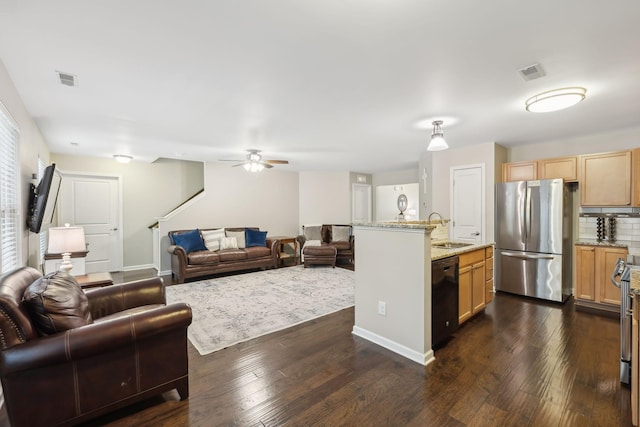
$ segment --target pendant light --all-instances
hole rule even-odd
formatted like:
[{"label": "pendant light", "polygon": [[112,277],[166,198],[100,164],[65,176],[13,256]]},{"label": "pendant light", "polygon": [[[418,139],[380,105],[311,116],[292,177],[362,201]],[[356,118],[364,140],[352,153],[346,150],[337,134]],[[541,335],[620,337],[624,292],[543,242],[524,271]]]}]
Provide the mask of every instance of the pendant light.
[{"label": "pendant light", "polygon": [[427,148],[428,151],[440,151],[445,150],[449,148],[444,138],[443,133],[441,126],[444,122],[441,120],[437,120],[432,122],[433,126],[433,131],[430,142]]}]

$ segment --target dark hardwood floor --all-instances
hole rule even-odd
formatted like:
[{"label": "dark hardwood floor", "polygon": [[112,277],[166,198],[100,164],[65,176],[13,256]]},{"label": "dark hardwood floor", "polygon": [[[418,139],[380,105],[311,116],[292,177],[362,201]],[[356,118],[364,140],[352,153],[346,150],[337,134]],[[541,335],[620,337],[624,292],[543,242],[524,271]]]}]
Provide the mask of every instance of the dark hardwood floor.
[{"label": "dark hardwood floor", "polygon": [[[338,426],[630,426],[630,390],[619,383],[619,334],[618,319],[576,311],[572,301],[559,305],[499,293],[486,310],[465,324],[445,346],[435,352],[436,362],[424,367],[351,334],[355,310],[348,309],[201,357],[189,342],[190,374],[190,399],[181,402],[174,391],[99,419],[86,425],[133,426]],[[8,426],[5,415],[1,426]]]}]

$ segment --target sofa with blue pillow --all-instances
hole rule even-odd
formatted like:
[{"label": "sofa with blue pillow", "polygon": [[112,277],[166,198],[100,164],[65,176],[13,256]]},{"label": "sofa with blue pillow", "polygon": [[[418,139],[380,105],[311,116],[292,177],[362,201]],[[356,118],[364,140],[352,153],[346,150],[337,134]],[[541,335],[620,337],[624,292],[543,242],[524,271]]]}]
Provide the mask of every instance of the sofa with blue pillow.
[{"label": "sofa with blue pillow", "polygon": [[213,228],[169,231],[170,244],[168,250],[171,255],[172,276],[174,283],[182,283],[186,280],[221,273],[253,269],[267,269],[277,267],[280,244],[279,240],[269,239],[266,231],[261,231],[256,227],[235,227],[231,228]]}]

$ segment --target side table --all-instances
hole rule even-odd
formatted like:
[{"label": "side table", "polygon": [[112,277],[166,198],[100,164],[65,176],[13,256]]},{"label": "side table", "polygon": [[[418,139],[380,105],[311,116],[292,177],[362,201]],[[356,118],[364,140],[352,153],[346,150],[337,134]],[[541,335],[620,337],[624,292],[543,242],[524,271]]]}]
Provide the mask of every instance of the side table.
[{"label": "side table", "polygon": [[[279,267],[283,267],[285,260],[290,259],[294,259],[293,265],[298,265],[298,243],[296,237],[286,236],[268,236],[269,239],[276,240],[276,239],[280,241],[279,260]],[[289,253],[285,251],[284,245],[288,245],[289,244],[293,245],[293,253]]]},{"label": "side table", "polygon": [[82,289],[109,286],[113,284],[113,280],[111,274],[108,272],[101,272],[97,273],[89,273],[83,275],[75,276],[76,281],[80,284]]}]

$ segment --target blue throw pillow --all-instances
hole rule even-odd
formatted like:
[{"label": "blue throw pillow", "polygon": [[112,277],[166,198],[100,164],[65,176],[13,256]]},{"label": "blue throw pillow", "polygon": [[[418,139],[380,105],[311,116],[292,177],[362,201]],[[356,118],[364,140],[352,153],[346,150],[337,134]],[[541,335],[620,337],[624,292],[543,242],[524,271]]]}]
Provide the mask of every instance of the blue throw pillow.
[{"label": "blue throw pillow", "polygon": [[202,238],[198,229],[190,230],[190,231],[178,234],[174,234],[173,238],[175,245],[183,247],[186,252],[189,253],[196,251],[203,251],[207,250]]},{"label": "blue throw pillow", "polygon": [[245,229],[245,247],[249,247],[258,246],[266,247],[266,241],[267,231],[261,231],[249,229]]}]

